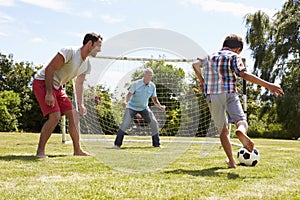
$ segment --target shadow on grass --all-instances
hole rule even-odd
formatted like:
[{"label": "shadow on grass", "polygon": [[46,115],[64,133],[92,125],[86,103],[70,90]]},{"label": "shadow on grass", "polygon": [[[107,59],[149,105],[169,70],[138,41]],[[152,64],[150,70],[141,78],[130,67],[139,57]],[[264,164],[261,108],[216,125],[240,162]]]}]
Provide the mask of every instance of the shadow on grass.
[{"label": "shadow on grass", "polygon": [[[5,156],[0,156],[0,160],[7,161],[19,160],[24,161],[35,161],[44,160],[44,158],[38,158],[34,155],[7,155]],[[65,157],[68,155],[50,155],[49,154],[48,159],[51,158],[61,157]]]},{"label": "shadow on grass", "polygon": [[[117,149],[113,147],[108,147],[105,149],[110,149],[123,150],[138,149],[142,149],[140,150],[145,149],[156,149],[155,147],[151,146],[135,146],[131,147],[122,147],[118,149]],[[158,149],[160,148],[156,148]]]},{"label": "shadow on grass", "polygon": [[230,171],[230,173],[219,171],[217,170],[227,169],[229,168],[216,167],[212,167],[214,168],[210,168],[199,170],[190,170],[180,169],[169,171],[164,172],[167,173],[182,174],[186,174],[194,176],[202,176],[213,177],[224,176],[222,175],[227,174],[228,179],[235,179],[240,178],[238,174],[232,173]]},{"label": "shadow on grass", "polygon": [[129,149],[127,150],[132,149],[156,149],[152,146],[134,146],[130,147],[123,147],[120,149],[126,149],[124,150]]}]

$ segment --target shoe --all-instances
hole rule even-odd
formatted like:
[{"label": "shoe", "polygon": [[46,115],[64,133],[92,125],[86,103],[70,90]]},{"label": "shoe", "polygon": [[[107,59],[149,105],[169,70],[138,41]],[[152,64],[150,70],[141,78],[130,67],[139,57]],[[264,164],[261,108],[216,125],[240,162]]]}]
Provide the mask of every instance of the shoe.
[{"label": "shoe", "polygon": [[155,148],[164,148],[164,147],[160,145],[158,146],[152,146]]},{"label": "shoe", "polygon": [[48,158],[48,156],[44,155],[36,155],[36,158]]},{"label": "shoe", "polygon": [[115,145],[111,148],[114,149],[121,149],[120,146]]},{"label": "shoe", "polygon": [[158,133],[152,136],[152,146],[157,147],[161,146],[160,145],[160,144],[159,140],[160,142],[159,135]]}]

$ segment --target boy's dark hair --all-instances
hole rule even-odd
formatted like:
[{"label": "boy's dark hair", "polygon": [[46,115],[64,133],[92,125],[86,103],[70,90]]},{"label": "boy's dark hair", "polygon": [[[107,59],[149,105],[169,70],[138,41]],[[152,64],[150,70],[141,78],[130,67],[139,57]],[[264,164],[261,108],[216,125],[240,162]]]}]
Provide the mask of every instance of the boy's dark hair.
[{"label": "boy's dark hair", "polygon": [[240,49],[241,52],[243,48],[243,40],[240,36],[233,34],[231,34],[225,38],[223,45],[223,47],[227,47],[231,49],[237,48],[241,48]]},{"label": "boy's dark hair", "polygon": [[87,44],[89,40],[90,41],[91,39],[92,43],[93,45],[95,41],[96,42],[100,39],[102,40],[103,38],[99,35],[95,33],[87,33],[84,38],[83,43],[83,45]]}]

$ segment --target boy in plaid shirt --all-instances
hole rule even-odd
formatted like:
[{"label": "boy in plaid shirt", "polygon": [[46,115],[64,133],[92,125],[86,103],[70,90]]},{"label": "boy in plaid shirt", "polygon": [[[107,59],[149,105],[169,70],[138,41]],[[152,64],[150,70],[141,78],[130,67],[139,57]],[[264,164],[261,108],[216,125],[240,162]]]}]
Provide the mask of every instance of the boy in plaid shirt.
[{"label": "boy in plaid shirt", "polygon": [[[200,87],[205,95],[210,105],[210,109],[213,121],[218,129],[220,136],[220,140],[227,157],[226,162],[229,168],[236,168],[235,160],[233,157],[232,149],[229,136],[227,112],[236,125],[236,135],[244,147],[250,152],[252,152],[254,148],[254,143],[246,134],[248,127],[246,116],[242,108],[236,87],[236,75],[246,80],[266,88],[276,96],[284,94],[282,88],[272,83],[263,80],[247,71],[242,61],[242,59],[239,55],[243,48],[243,41],[241,37],[231,34],[225,38],[222,49],[214,53],[206,59],[199,59],[195,62],[192,65],[195,72],[200,81]],[[203,77],[200,69],[201,65],[205,65],[204,77]]]}]

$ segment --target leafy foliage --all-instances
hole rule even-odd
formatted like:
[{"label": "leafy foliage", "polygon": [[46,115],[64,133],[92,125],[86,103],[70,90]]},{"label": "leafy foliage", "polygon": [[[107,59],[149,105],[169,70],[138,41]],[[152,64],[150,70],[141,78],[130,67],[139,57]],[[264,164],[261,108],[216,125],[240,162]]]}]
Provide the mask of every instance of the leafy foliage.
[{"label": "leafy foliage", "polygon": [[290,137],[294,137],[298,138],[300,135],[300,126],[299,122],[300,116],[300,72],[299,67],[300,63],[295,67],[291,70],[293,71],[288,72],[286,76],[282,81],[282,85],[285,89],[285,94],[284,98],[280,98],[278,101],[278,117],[282,122],[283,120],[284,130],[285,134],[291,133],[295,133]]},{"label": "leafy foliage", "polygon": [[[115,118],[118,107],[115,107],[115,104],[113,104],[113,95],[108,88],[102,85],[97,85],[95,86],[89,86],[84,92],[84,97],[85,105],[87,109],[87,113],[85,116],[81,116],[80,120],[81,126],[81,134],[100,134],[111,135],[116,133],[118,128]],[[68,82],[66,85],[66,92],[70,99],[74,102],[74,92],[72,82]]]},{"label": "leafy foliage", "polygon": [[297,120],[300,116],[300,96],[299,87],[300,43],[300,12],[299,1],[287,0],[282,9],[282,10],[276,13],[273,20],[261,11],[245,16],[245,22],[247,29],[246,41],[249,45],[252,51],[252,55],[255,60],[254,67],[254,73],[263,79],[272,82],[280,82],[285,92],[284,96],[279,98],[275,98],[267,91],[260,96],[261,100],[259,105],[265,105],[264,109],[260,109],[259,119],[260,121],[265,114],[269,115],[267,123],[280,123],[282,128],[283,133],[293,132],[289,137],[300,137],[300,125]]},{"label": "leafy foliage", "polygon": [[8,91],[4,90],[5,91],[0,92],[0,126],[2,131],[18,131],[18,122],[17,118],[20,114],[20,110],[19,106],[21,102],[20,98],[18,94],[12,91]]},{"label": "leafy foliage", "polygon": [[[0,91],[12,91],[18,94],[21,102],[17,105],[20,112],[17,116],[15,124],[22,130],[29,131],[35,131],[35,125],[39,124],[42,119],[40,112],[39,107],[32,107],[37,104],[31,89],[31,84],[33,77],[37,70],[42,67],[33,67],[32,64],[22,62],[18,63],[14,63],[12,57],[8,58],[4,55],[0,53]],[[15,130],[15,128],[10,130],[7,129],[6,131],[10,131]],[[38,116],[40,117],[33,117]]]}]

